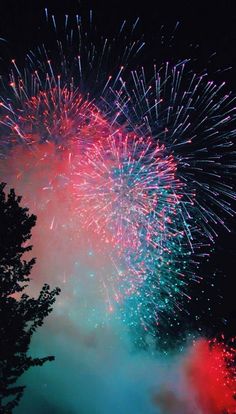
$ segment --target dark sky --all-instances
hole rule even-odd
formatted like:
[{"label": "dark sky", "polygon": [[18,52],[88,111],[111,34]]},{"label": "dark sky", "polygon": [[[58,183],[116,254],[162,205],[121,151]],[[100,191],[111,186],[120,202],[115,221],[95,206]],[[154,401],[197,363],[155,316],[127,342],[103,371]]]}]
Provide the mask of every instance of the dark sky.
[{"label": "dark sky", "polygon": [[[94,19],[100,31],[107,35],[120,26],[120,22],[125,19],[135,21],[136,17],[140,17],[140,33],[144,33],[150,54],[162,54],[164,59],[170,56],[177,60],[188,57],[196,58],[195,65],[197,71],[207,67],[210,76],[216,80],[226,80],[228,87],[236,91],[236,5],[235,0],[204,1],[152,0],[80,0],[1,0],[0,11],[0,37],[6,39],[8,43],[0,42],[0,67],[2,71],[7,69],[9,59],[15,56],[18,60],[30,49],[42,43],[42,35],[45,22],[45,7],[53,14],[62,19],[65,14],[88,14],[89,9],[93,10]],[[215,249],[209,263],[203,263],[201,272],[210,275],[216,270],[218,275],[215,279],[216,285],[214,289],[210,287],[211,279],[200,287],[194,287],[193,294],[199,297],[197,304],[194,300],[190,306],[190,312],[201,315],[201,322],[204,327],[215,325],[215,333],[223,330],[230,335],[235,333],[235,327],[236,307],[235,302],[236,236],[234,219],[230,224],[232,231],[231,235],[221,230]],[[212,315],[207,311],[208,307],[207,298],[211,299]],[[165,48],[160,46],[161,33],[165,38]],[[171,37],[177,22],[179,22],[178,30],[174,33],[174,41]],[[224,319],[229,320],[225,326]],[[221,71],[230,67],[233,69]],[[202,295],[202,289],[207,293]]]},{"label": "dark sky", "polygon": [[[136,16],[141,18],[141,27],[146,37],[151,43],[152,47],[156,47],[154,42],[158,39],[161,25],[166,26],[166,33],[171,32],[178,20],[180,24],[177,36],[177,43],[175,53],[179,54],[186,53],[186,45],[192,44],[199,44],[199,57],[206,62],[211,54],[216,52],[219,66],[227,67],[232,65],[236,60],[236,50],[235,46],[236,36],[236,16],[234,0],[216,1],[207,0],[203,1],[171,0],[162,1],[158,0],[144,0],[140,1],[130,0],[31,0],[1,0],[0,17],[0,35],[7,38],[18,49],[29,48],[36,42],[40,41],[39,34],[39,28],[42,24],[44,10],[46,6],[51,13],[61,17],[67,14],[83,13],[87,10],[92,9],[97,23],[106,32],[113,30],[121,20],[126,19],[135,20]],[[158,44],[156,46],[158,53]]]}]

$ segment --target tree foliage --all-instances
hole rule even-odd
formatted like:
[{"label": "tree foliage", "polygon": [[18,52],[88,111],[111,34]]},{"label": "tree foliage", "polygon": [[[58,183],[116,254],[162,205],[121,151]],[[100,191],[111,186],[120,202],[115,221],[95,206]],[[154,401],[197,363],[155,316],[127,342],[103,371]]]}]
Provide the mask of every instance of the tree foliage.
[{"label": "tree foliage", "polygon": [[19,385],[17,381],[25,371],[34,366],[41,366],[47,361],[53,360],[54,356],[48,356],[44,358],[33,358],[28,355],[31,339],[33,334],[43,323],[44,319],[52,310],[52,306],[59,292],[58,288],[51,290],[49,285],[45,284],[37,298],[33,298],[23,292],[30,280],[30,275],[32,268],[35,263],[35,258],[25,261],[24,254],[32,250],[32,246],[28,244],[31,237],[31,231],[36,222],[36,216],[29,213],[28,209],[21,206],[21,197],[17,196],[12,188],[7,196],[4,191],[5,183],[0,185],[0,413],[9,414],[18,404],[23,394],[25,386]]}]

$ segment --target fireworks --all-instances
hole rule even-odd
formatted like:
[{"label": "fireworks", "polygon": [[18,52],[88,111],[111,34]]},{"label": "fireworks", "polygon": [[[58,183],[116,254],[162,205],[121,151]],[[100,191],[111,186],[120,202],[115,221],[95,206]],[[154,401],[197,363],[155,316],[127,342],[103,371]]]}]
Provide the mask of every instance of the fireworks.
[{"label": "fireworks", "polygon": [[[46,77],[46,84],[42,90],[42,80],[40,80],[37,73],[34,73],[32,82],[33,88],[28,89],[22,78],[11,80],[10,84],[14,98],[14,109],[8,100],[2,100],[1,105],[2,111],[1,122],[3,130],[8,134],[7,143],[23,143],[31,146],[36,143],[41,144],[51,142],[55,144],[59,151],[72,146],[74,142],[81,145],[81,150],[87,147],[94,134],[93,129],[97,131],[102,122],[101,116],[98,109],[79,93],[78,89],[74,88],[73,84],[61,86],[59,76],[58,79]],[[5,143],[3,139],[1,146]]]},{"label": "fireworks", "polygon": [[[206,74],[198,76],[186,70],[187,60],[172,66],[167,64],[158,69],[154,67],[153,78],[146,80],[145,69],[129,71],[129,67],[145,45],[141,40],[130,42],[114,66],[115,42],[112,47],[108,40],[85,41],[80,20],[76,18],[78,49],[74,55],[68,54],[63,41],[58,41],[60,64],[51,61],[45,48],[40,52],[45,61],[41,60],[32,51],[28,56],[29,67],[22,72],[14,60],[9,82],[0,103],[2,176],[10,183],[17,181],[21,193],[28,195],[29,205],[36,214],[42,217],[43,226],[53,232],[56,238],[73,241],[71,252],[71,269],[77,262],[77,254],[84,266],[83,254],[98,258],[100,265],[99,278],[109,310],[120,309],[123,317],[130,325],[140,323],[146,329],[154,323],[159,323],[161,314],[181,309],[183,296],[189,298],[187,289],[190,282],[198,279],[196,264],[199,255],[208,255],[209,242],[214,242],[219,224],[227,227],[225,216],[234,214],[229,202],[236,197],[231,183],[235,167],[233,146],[236,114],[233,97],[223,92],[224,85],[217,85],[207,80]],[[34,190],[30,196],[26,189],[30,184]],[[94,76],[94,85],[89,75],[92,69]],[[123,26],[117,39],[122,38]],[[85,239],[87,247],[82,246]]]},{"label": "fireworks", "polygon": [[[133,71],[127,79],[120,78],[120,87],[108,91],[107,103],[116,101],[113,110],[116,116],[118,110],[121,121],[129,125],[129,128],[139,131],[145,136],[150,135],[158,142],[164,144],[168,152],[174,155],[177,166],[177,177],[186,185],[182,199],[183,219],[187,226],[190,218],[198,216],[198,220],[193,220],[186,233],[189,233],[189,241],[193,240],[196,231],[196,239],[214,240],[217,234],[217,226],[227,226],[227,216],[233,215],[234,212],[230,205],[235,198],[235,192],[233,186],[233,180],[235,176],[235,161],[234,140],[236,132],[235,125],[236,116],[235,97],[230,93],[224,92],[225,83],[218,85],[208,79],[207,74],[197,75],[188,70],[189,62],[184,61],[174,65],[166,64],[158,70],[155,65],[151,81],[146,79],[144,67],[141,71]],[[112,104],[109,109],[112,112]]]},{"label": "fireworks", "polygon": [[[140,248],[143,237],[147,244],[154,244],[154,237],[164,238],[167,222],[171,221],[170,216],[173,215],[180,198],[177,193],[179,184],[175,177],[175,166],[173,157],[165,155],[164,148],[154,144],[151,139],[140,138],[134,135],[125,134],[118,130],[108,137],[106,141],[99,141],[91,147],[76,166],[78,181],[76,192],[79,198],[82,198],[85,209],[84,218],[88,225],[94,226],[95,230],[105,237],[107,241],[114,242],[120,250],[131,249],[135,251]],[[156,241],[155,246],[159,246]]]},{"label": "fireworks", "polygon": [[[118,398],[121,404],[116,405],[119,412],[196,412],[215,414],[235,412],[235,350],[216,340],[196,339],[196,333],[180,331],[182,313],[185,326],[189,326],[187,302],[195,292],[191,285],[202,280],[198,267],[202,257],[209,255],[220,227],[228,228],[227,217],[234,215],[234,198],[236,116],[235,99],[225,85],[212,82],[206,73],[195,74],[189,60],[169,63],[157,62],[153,68],[140,66],[142,52],[145,48],[143,37],[136,38],[137,21],[128,29],[129,23],[123,23],[116,36],[110,40],[97,34],[90,12],[89,27],[85,27],[79,16],[64,19],[65,34],[53,16],[53,34],[56,46],[54,50],[45,43],[27,54],[25,67],[12,59],[9,77],[1,80],[0,107],[0,171],[2,179],[19,194],[23,196],[23,202],[37,217],[37,226],[33,229],[32,242],[37,259],[29,289],[34,294],[43,281],[59,286],[62,290],[51,319],[42,329],[42,340],[33,344],[34,353],[43,346],[56,355],[55,366],[27,380],[32,386],[30,398],[42,392],[44,398],[34,408],[39,411],[64,409],[73,412],[109,412],[115,409],[114,401]],[[169,342],[171,334],[181,337],[181,352],[176,355],[177,338]],[[189,315],[197,320],[199,333],[204,329],[200,323],[202,310],[198,308],[197,315]],[[28,404],[26,399],[22,404],[22,412],[32,412],[32,401]],[[185,334],[192,343],[186,347],[182,340]]]}]

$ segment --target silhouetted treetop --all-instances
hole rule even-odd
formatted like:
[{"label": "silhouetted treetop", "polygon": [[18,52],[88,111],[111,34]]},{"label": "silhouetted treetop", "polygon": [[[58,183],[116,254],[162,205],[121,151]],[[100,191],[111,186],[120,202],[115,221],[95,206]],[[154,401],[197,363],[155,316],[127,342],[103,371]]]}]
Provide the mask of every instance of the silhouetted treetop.
[{"label": "silhouetted treetop", "polygon": [[11,414],[13,409],[17,406],[24,392],[25,386],[18,384],[18,380],[26,370],[36,365],[41,366],[47,361],[53,360],[54,356],[48,356],[44,358],[32,358],[28,354],[32,335],[38,327],[42,325],[45,317],[52,311],[52,307],[59,292],[59,287],[51,290],[49,285],[45,284],[42,288],[37,298],[32,298],[27,294],[22,292],[30,281],[30,275],[32,268],[35,263],[35,258],[27,260],[23,258],[24,253],[31,251],[32,247],[29,243],[32,228],[36,223],[36,216],[29,213],[28,209],[21,206],[21,197],[17,196],[12,188],[7,196],[4,191],[5,184],[1,182],[0,187],[0,414]]}]

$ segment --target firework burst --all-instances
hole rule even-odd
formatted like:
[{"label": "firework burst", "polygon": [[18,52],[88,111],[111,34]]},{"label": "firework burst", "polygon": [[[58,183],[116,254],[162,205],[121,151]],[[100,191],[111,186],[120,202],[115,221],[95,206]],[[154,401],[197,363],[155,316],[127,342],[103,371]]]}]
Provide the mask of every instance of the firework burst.
[{"label": "firework burst", "polygon": [[[57,42],[59,64],[52,63],[45,47],[39,49],[39,54],[31,52],[27,55],[28,68],[21,71],[14,60],[8,83],[1,98],[0,107],[2,175],[7,182],[20,182],[20,192],[24,193],[25,187],[30,184],[35,190],[29,204],[35,212],[45,211],[45,226],[55,232],[59,229],[71,229],[64,236],[81,246],[80,233],[95,246],[95,250],[110,262],[102,282],[112,310],[113,302],[121,304],[126,320],[137,314],[146,328],[149,324],[148,320],[158,321],[160,312],[181,308],[182,296],[188,297],[187,288],[190,281],[199,279],[193,266],[197,256],[208,254],[209,242],[214,242],[219,224],[227,227],[225,216],[234,214],[230,204],[235,197],[232,180],[235,169],[235,155],[233,147],[236,113],[233,96],[223,93],[223,85],[217,85],[207,80],[206,74],[197,76],[186,70],[187,61],[173,65],[165,64],[158,71],[155,66],[153,77],[147,80],[144,69],[129,71],[144,45],[143,39],[131,41],[116,60],[116,42],[127,41],[123,24],[115,42],[100,38],[95,42],[84,35],[78,15],[75,20],[76,29],[71,37]],[[78,46],[74,54],[70,51],[76,37]],[[63,214],[56,208],[59,203]],[[132,38],[137,21],[131,31]],[[56,33],[56,21],[52,19]],[[70,24],[66,18],[67,31]]]},{"label": "firework burst", "polygon": [[190,63],[186,61],[173,65],[167,64],[158,69],[154,67],[153,77],[148,81],[145,75],[145,70],[131,72],[129,76],[124,79],[120,78],[120,86],[114,89],[110,88],[105,99],[106,103],[113,102],[110,106],[110,111],[114,110],[114,116],[120,122],[128,125],[129,129],[134,129],[144,136],[152,136],[154,140],[165,145],[168,152],[174,155],[177,166],[177,176],[182,183],[186,184],[183,194],[182,202],[183,220],[188,225],[190,219],[194,218],[189,229],[189,240],[214,240],[217,235],[217,227],[222,226],[227,227],[227,216],[234,215],[234,208],[230,207],[235,197],[233,181],[235,176],[235,154],[236,116],[235,97],[230,93],[224,92],[225,82],[219,85],[209,80],[207,74],[197,75],[186,68]]}]

